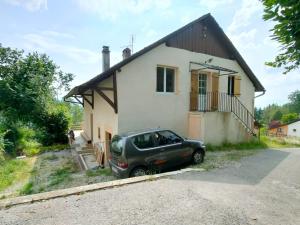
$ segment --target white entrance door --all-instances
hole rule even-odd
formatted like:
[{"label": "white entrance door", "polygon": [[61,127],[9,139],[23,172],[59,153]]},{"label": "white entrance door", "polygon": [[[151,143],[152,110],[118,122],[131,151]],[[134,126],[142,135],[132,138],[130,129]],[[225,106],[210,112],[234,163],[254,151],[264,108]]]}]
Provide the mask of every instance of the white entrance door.
[{"label": "white entrance door", "polygon": [[198,88],[199,86],[199,92],[198,103],[199,111],[206,111],[207,107],[206,108],[207,104],[207,74],[203,73],[199,73],[199,83]]}]

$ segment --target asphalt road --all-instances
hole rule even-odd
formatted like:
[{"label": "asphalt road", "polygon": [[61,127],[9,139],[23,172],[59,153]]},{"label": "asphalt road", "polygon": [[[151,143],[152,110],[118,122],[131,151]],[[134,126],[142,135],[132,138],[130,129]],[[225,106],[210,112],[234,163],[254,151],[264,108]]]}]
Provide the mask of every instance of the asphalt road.
[{"label": "asphalt road", "polygon": [[191,172],[164,179],[93,192],[64,198],[53,199],[48,201],[16,206],[5,210],[0,210],[0,224],[41,225],[65,225],[82,224],[91,225],[95,224],[99,225],[135,224],[139,225],[146,224],[177,224],[181,225],[206,224],[226,224],[231,225],[238,224],[295,225],[300,224],[300,149],[293,149],[289,150],[267,150],[225,168],[206,172]]}]

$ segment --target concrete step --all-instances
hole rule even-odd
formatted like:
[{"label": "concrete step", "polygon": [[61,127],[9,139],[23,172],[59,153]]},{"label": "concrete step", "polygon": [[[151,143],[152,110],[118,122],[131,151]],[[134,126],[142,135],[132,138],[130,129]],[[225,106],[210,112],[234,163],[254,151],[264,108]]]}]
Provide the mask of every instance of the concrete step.
[{"label": "concrete step", "polygon": [[90,153],[81,153],[83,154],[79,154],[78,158],[80,163],[81,168],[84,170],[93,169],[98,167],[99,165],[99,164],[96,160],[96,158],[94,154]]}]

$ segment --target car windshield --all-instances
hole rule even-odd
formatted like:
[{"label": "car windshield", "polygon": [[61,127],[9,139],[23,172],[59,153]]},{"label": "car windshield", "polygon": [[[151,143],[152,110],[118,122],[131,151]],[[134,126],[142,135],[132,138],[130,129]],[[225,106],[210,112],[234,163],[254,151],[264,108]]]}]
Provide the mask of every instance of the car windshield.
[{"label": "car windshield", "polygon": [[123,149],[123,145],[124,141],[122,137],[116,135],[116,136],[113,137],[111,144],[111,152],[115,153],[119,155],[121,155]]}]

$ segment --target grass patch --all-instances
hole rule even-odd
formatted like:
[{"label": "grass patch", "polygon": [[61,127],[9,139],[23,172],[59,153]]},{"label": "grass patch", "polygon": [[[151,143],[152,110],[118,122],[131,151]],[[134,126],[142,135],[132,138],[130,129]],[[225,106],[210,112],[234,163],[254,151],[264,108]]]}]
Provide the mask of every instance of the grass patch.
[{"label": "grass patch", "polygon": [[20,191],[20,195],[25,195],[32,194],[33,192],[33,184],[34,183],[30,182],[25,185],[24,186]]},{"label": "grass patch", "polygon": [[293,148],[300,147],[300,140],[295,138],[279,137],[273,137],[265,136],[261,136],[261,141],[265,143],[269,148]]},{"label": "grass patch", "polygon": [[0,163],[0,191],[2,191],[14,183],[27,178],[30,174],[34,160],[30,159],[8,159],[3,162]]},{"label": "grass patch", "polygon": [[69,148],[69,145],[67,144],[55,144],[57,145],[45,146],[40,147],[40,153],[44,152],[55,151],[59,151]]},{"label": "grass patch", "polygon": [[88,177],[103,176],[111,176],[112,174],[112,172],[110,168],[106,168],[102,169],[98,168],[100,169],[92,170],[88,170],[87,169],[86,174]]},{"label": "grass patch", "polygon": [[235,144],[226,142],[221,145],[215,145],[207,144],[206,146],[206,150],[209,151],[220,151],[239,150],[246,150],[257,149],[261,149],[268,148],[268,146],[265,142],[261,141],[254,140],[254,141],[245,142],[237,143]]},{"label": "grass patch", "polygon": [[71,161],[70,161],[62,168],[60,168],[58,169],[50,175],[50,181],[49,186],[52,186],[57,185],[64,182],[72,180],[71,179],[71,174],[77,171],[76,169],[76,165]]},{"label": "grass patch", "polygon": [[58,156],[54,154],[52,154],[43,158],[46,160],[50,160],[51,161],[59,159],[58,158]]},{"label": "grass patch", "polygon": [[39,143],[35,142],[26,142],[26,145],[24,145],[23,153],[27,156],[32,156],[44,153],[45,152],[56,151],[60,151],[68,148],[69,147],[68,144],[57,144],[49,146],[41,146]]},{"label": "grass patch", "polygon": [[71,172],[70,172],[69,168],[62,168],[57,170],[52,174],[51,175],[51,180],[49,184],[49,186],[52,186],[57,185],[67,180],[68,181],[70,180],[70,176]]}]

